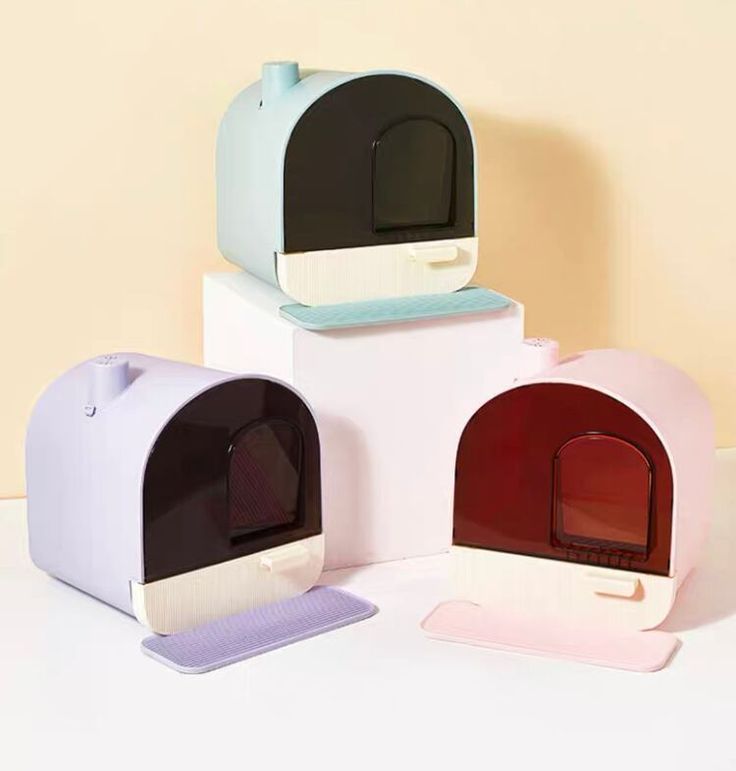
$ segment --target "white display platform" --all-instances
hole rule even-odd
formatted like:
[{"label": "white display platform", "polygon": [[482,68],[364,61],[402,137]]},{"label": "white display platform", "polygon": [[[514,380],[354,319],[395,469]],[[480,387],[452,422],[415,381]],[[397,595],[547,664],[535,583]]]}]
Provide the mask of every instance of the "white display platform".
[{"label": "white display platform", "polygon": [[394,769],[559,769],[563,771],[612,771],[648,769],[721,771],[734,768],[736,749],[733,727],[736,698],[736,450],[719,454],[717,505],[706,557],[684,586],[664,627],[683,642],[670,665],[658,673],[642,674],[428,640],[419,628],[420,622],[447,591],[449,555],[443,555],[327,573],[322,579],[374,602],[380,610],[373,618],[205,675],[180,675],[139,652],[139,643],[149,632],[133,619],[42,573],[29,562],[24,501],[0,501],[0,607],[4,613],[0,642],[0,768],[15,771],[73,768],[77,771],[127,771],[160,767],[179,771],[230,768],[237,764],[259,769],[317,768],[323,771]]},{"label": "white display platform", "polygon": [[440,553],[451,543],[455,452],[462,429],[475,411],[494,395],[511,385],[528,361],[523,340],[523,307],[516,303],[496,313],[371,327],[315,332],[302,329],[279,316],[279,306],[292,302],[278,290],[245,273],[217,273],[204,276],[204,365],[234,372],[272,375],[294,386],[310,402],[316,414],[322,447],[323,507],[327,569]]}]

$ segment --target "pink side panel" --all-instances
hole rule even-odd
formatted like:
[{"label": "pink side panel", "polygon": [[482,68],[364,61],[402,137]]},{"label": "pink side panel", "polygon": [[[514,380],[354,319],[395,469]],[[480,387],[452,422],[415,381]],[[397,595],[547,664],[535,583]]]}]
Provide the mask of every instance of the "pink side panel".
[{"label": "pink side panel", "polygon": [[660,631],[622,633],[600,628],[574,626],[555,620],[513,616],[462,601],[451,601],[438,605],[422,623],[423,631],[432,638],[506,651],[566,659],[596,665],[641,672],[652,672],[665,668],[680,643],[674,635]]}]

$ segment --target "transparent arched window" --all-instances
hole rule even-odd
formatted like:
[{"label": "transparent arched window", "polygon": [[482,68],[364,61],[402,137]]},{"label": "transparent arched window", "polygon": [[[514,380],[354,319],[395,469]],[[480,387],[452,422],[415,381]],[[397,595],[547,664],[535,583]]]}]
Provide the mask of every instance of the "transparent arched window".
[{"label": "transparent arched window", "polygon": [[599,551],[603,550],[644,555],[648,554],[652,487],[652,469],[647,457],[636,447],[623,439],[605,434],[587,434],[570,439],[556,453],[554,463],[554,493],[553,540],[559,545],[575,550]]},{"label": "transparent arched window", "polygon": [[293,425],[283,420],[263,420],[250,425],[237,434],[231,446],[228,480],[229,525],[231,539],[236,539],[261,530],[295,523],[298,518],[302,459],[302,439],[299,430]]},{"label": "transparent arched window", "polygon": [[374,145],[373,198],[373,224],[375,232],[433,226],[446,226],[452,224],[453,216],[455,153],[454,139],[447,128],[432,119],[412,118],[393,125],[383,133]]}]

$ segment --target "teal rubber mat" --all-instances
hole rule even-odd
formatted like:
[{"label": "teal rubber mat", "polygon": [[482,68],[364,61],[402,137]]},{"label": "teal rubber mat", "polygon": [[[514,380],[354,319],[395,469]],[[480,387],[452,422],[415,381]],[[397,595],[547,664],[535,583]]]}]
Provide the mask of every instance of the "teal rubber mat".
[{"label": "teal rubber mat", "polygon": [[504,296],[483,288],[470,286],[451,293],[373,300],[312,307],[299,304],[284,305],[280,309],[280,315],[304,329],[320,331],[343,328],[370,326],[471,314],[481,314],[500,310],[509,306],[512,302]]}]

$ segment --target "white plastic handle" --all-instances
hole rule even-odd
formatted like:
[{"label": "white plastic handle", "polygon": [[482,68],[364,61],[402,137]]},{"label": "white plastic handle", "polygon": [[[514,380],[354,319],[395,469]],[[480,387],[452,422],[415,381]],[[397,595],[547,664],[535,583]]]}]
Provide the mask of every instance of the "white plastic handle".
[{"label": "white plastic handle", "polygon": [[639,579],[634,577],[612,576],[601,574],[592,573],[586,575],[586,579],[589,583],[594,593],[604,595],[632,598],[636,593],[639,586]]},{"label": "white plastic handle", "polygon": [[413,247],[410,253],[410,257],[412,261],[428,264],[444,263],[453,262],[458,258],[459,251],[457,246],[435,246],[433,247]]},{"label": "white plastic handle", "polygon": [[297,568],[302,566],[308,562],[310,558],[310,553],[306,548],[300,545],[295,545],[293,547],[279,550],[262,556],[260,562],[260,568],[273,572],[283,572]]}]

